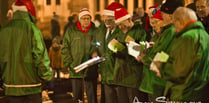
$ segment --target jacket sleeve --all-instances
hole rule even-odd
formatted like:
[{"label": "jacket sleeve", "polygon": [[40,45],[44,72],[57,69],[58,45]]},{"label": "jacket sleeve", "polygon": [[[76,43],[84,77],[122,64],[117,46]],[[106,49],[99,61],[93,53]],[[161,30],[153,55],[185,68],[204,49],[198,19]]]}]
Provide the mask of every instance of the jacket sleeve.
[{"label": "jacket sleeve", "polygon": [[61,52],[61,56],[63,61],[64,67],[70,67],[70,63],[71,64],[73,60],[72,59],[71,51],[70,42],[70,33],[69,35],[70,31],[69,33],[70,30],[68,29],[65,34],[63,41],[63,44]]},{"label": "jacket sleeve", "polygon": [[163,65],[161,69],[160,70],[161,73],[163,78],[170,81],[174,83],[181,83],[185,82],[186,78],[189,76],[192,71],[194,64],[198,59],[200,57],[197,54],[197,40],[191,37],[181,37],[181,39],[180,39],[172,45],[172,46],[169,59],[167,63]]},{"label": "jacket sleeve", "polygon": [[91,57],[93,53],[96,52],[98,53],[98,49],[99,45],[97,45],[96,36],[98,32],[98,29],[95,28],[95,30],[93,32],[91,43],[91,47],[90,51]]},{"label": "jacket sleeve", "polygon": [[134,35],[137,37],[134,38],[138,44],[140,41],[146,41],[146,34],[145,30],[141,28],[139,32],[136,34]]},{"label": "jacket sleeve", "polygon": [[50,46],[48,55],[50,62],[50,67],[52,67],[52,62],[51,64],[52,58],[52,48]]},{"label": "jacket sleeve", "polygon": [[50,70],[50,65],[49,67],[50,61],[48,57],[47,50],[44,43],[41,32],[40,31],[35,25],[32,25],[33,30],[32,34],[33,32],[32,36],[33,34],[32,39],[32,52],[33,60],[35,65],[38,69],[38,73],[39,77],[45,81],[48,81],[52,79],[53,77],[52,72]]},{"label": "jacket sleeve", "polygon": [[134,40],[135,38],[135,42],[138,43],[141,41],[146,41],[146,32],[143,28],[141,24],[134,24],[137,25],[133,28],[136,30],[132,33],[128,35],[131,36]]}]

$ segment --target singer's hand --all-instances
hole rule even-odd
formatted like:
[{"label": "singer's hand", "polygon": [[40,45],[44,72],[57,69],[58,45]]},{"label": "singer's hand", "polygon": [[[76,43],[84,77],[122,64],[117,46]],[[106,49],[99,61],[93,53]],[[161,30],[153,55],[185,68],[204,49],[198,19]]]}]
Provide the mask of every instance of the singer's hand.
[{"label": "singer's hand", "polygon": [[95,52],[92,54],[92,58],[97,57],[99,55],[97,54],[99,53]]},{"label": "singer's hand", "polygon": [[158,70],[156,71],[155,71],[157,76],[160,77],[161,77],[161,75],[159,69],[161,67],[162,63],[163,62],[155,61],[154,60],[154,64],[157,66]]},{"label": "singer's hand", "polygon": [[136,58],[135,58],[138,62],[142,62],[144,56],[145,56],[147,55],[143,53],[141,54]]},{"label": "singer's hand", "polygon": [[149,48],[152,48],[154,46],[155,42],[149,42],[149,46],[150,44]]}]

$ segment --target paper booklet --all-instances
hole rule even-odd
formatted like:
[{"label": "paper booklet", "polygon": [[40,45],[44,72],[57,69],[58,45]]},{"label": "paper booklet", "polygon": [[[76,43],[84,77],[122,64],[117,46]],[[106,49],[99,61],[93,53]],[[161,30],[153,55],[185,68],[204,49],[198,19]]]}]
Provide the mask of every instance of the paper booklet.
[{"label": "paper booklet", "polygon": [[129,43],[127,44],[129,56],[130,55],[136,58],[141,54],[139,53],[141,53],[145,52],[149,46],[149,43],[147,42],[140,42],[139,44],[133,41],[129,41]]},{"label": "paper booklet", "polygon": [[156,61],[163,62],[167,62],[167,61],[169,57],[169,55],[162,51],[160,53],[158,52],[155,56],[150,66],[150,70],[155,71],[159,71],[159,70],[155,64],[154,62]]},{"label": "paper booklet", "polygon": [[131,41],[127,44],[128,50],[128,54],[136,58],[140,55],[140,49],[139,51],[140,45],[138,43]]},{"label": "paper booklet", "polygon": [[125,42],[128,43],[131,41],[135,42],[135,41],[132,37],[128,35],[125,39]]},{"label": "paper booklet", "polygon": [[101,62],[105,60],[105,57],[101,57],[97,56],[98,57],[95,57],[86,61],[79,65],[74,68],[75,72],[77,73],[87,68],[88,67]]},{"label": "paper booklet", "polygon": [[108,48],[112,51],[114,52],[121,51],[126,47],[115,39],[112,39],[108,44]]},{"label": "paper booklet", "polygon": [[170,56],[166,53],[162,51],[160,53],[158,52],[155,56],[153,61],[166,62],[167,62],[167,61],[169,57]]}]

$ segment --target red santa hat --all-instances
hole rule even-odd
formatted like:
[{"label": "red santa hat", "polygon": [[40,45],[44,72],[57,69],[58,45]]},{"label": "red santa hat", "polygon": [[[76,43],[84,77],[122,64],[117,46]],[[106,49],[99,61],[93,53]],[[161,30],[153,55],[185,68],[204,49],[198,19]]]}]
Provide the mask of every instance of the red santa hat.
[{"label": "red santa hat", "polygon": [[86,8],[84,8],[80,10],[79,17],[79,21],[81,17],[85,15],[89,15],[91,18],[91,15],[88,9]]},{"label": "red santa hat", "polygon": [[151,8],[155,8],[152,10],[152,18],[154,18],[158,19],[163,20],[161,13],[161,9],[160,11],[161,5],[156,5],[151,7],[150,6],[150,10]]},{"label": "red santa hat", "polygon": [[34,16],[35,18],[36,16],[35,8],[32,1],[30,0],[16,0],[16,1],[12,6],[14,12],[17,11],[23,11],[28,12]]},{"label": "red santa hat", "polygon": [[115,9],[122,8],[123,8],[125,7],[121,4],[116,2],[112,2],[111,4],[106,7],[105,8],[103,11],[103,15],[114,16],[115,16]]},{"label": "red santa hat", "polygon": [[116,9],[115,14],[115,19],[116,21],[114,22],[118,23],[125,20],[132,17],[131,16],[125,9],[126,8],[118,8],[120,9]]},{"label": "red santa hat", "polygon": [[147,30],[150,25],[149,17],[150,15],[153,19],[154,18],[158,19],[163,20],[161,13],[160,7],[162,6],[160,5],[156,5],[149,7],[149,13],[150,11],[149,16],[147,16],[146,20],[145,29]]}]

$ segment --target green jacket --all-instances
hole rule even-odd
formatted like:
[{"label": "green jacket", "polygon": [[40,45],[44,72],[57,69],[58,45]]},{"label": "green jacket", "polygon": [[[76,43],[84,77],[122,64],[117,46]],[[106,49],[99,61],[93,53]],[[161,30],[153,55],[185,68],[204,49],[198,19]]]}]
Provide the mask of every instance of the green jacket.
[{"label": "green jacket", "polygon": [[16,96],[28,95],[33,94],[41,93],[41,82],[44,81],[48,81],[52,79],[52,73],[49,66],[50,62],[48,58],[48,54],[40,31],[35,25],[33,22],[35,19],[27,12],[18,11],[14,13],[14,15],[13,19],[5,26],[0,30],[0,39],[1,37],[0,44],[0,75],[4,82],[5,90],[5,95]]},{"label": "green jacket", "polygon": [[204,103],[208,95],[208,90],[205,90],[206,85],[209,83],[209,65],[208,67],[209,61],[209,37],[203,26],[200,22],[196,22],[190,24],[184,28],[181,32],[175,35],[175,39],[169,49],[169,58],[168,62],[167,62],[161,66],[160,71],[163,79],[167,80],[167,82],[165,88],[164,95],[169,96],[171,101],[193,101],[198,102],[200,101]]},{"label": "green jacket", "polygon": [[156,40],[154,45],[143,59],[143,79],[141,84],[139,88],[141,91],[154,95],[159,96],[163,95],[163,93],[166,81],[162,79],[157,76],[156,77],[156,73],[150,70],[150,65],[152,61],[157,53],[158,52],[162,51],[166,51],[169,45],[172,41],[173,40],[175,31],[173,25],[170,24],[162,28],[162,34],[159,39]]},{"label": "green jacket", "polygon": [[139,43],[139,41],[145,41],[146,39],[146,34],[145,30],[144,30],[139,22],[136,22],[132,28],[125,34],[121,35],[117,35],[116,39],[123,44],[126,48],[121,52],[116,53],[116,62],[114,68],[114,82],[118,85],[119,85],[132,88],[138,88],[141,82],[142,73],[142,69],[143,65],[140,63],[136,61],[136,59],[128,54],[128,50],[126,46],[125,39],[128,35],[134,39],[135,39],[135,42]]},{"label": "green jacket", "polygon": [[105,38],[107,30],[107,28],[106,28],[104,23],[102,23],[99,28],[98,35],[96,35],[96,41],[100,43],[101,45],[102,46],[98,47],[98,52],[100,56],[103,56],[107,59],[104,62],[100,63],[99,67],[100,69],[101,77],[103,85],[104,84],[114,84],[113,76],[114,72],[115,59],[115,55],[108,47],[108,43],[118,35],[122,35],[123,33],[117,26],[116,28],[112,34],[110,34],[112,35],[107,37],[109,38],[105,39]]},{"label": "green jacket", "polygon": [[[92,66],[84,70],[77,73],[75,71],[73,68],[92,58],[92,54],[95,50],[96,48],[97,47],[92,44],[95,38],[96,32],[95,24],[91,23],[91,26],[89,30],[85,33],[84,33],[79,29],[77,25],[74,25],[69,28],[68,29],[65,34],[63,41],[63,45],[62,49],[61,54],[63,61],[64,66],[70,68],[70,78],[83,78],[83,76],[86,78],[97,78],[97,65]],[[83,74],[84,72],[84,76]]]}]

